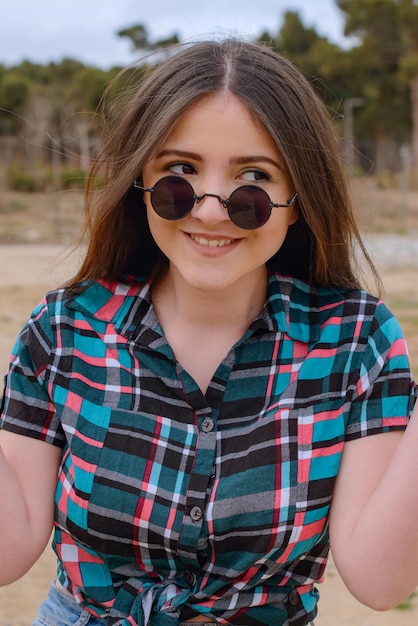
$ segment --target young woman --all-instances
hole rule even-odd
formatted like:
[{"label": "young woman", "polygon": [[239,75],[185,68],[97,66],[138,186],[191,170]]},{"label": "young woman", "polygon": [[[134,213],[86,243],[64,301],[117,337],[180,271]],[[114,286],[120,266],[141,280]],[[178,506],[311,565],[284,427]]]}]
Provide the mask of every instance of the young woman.
[{"label": "young woman", "polygon": [[[43,550],[53,529],[59,571],[34,624],[88,624],[173,626],[181,622],[214,622],[244,625],[305,625],[313,621],[330,542],[337,567],[352,594],[370,606],[385,610],[406,597],[418,582],[418,495],[415,488],[418,417],[414,417],[403,435],[413,406],[413,388],[405,344],[398,324],[382,302],[361,290],[353,250],[364,250],[352,213],[338,139],[323,106],[299,71],[267,47],[231,40],[190,45],[154,70],[127,94],[124,109],[118,108],[92,174],[87,227],[88,248],[79,272],[65,287],[48,294],[21,333],[12,356],[2,415],[1,450],[1,584],[22,576]],[[104,188],[94,188],[98,176],[104,177]]]}]

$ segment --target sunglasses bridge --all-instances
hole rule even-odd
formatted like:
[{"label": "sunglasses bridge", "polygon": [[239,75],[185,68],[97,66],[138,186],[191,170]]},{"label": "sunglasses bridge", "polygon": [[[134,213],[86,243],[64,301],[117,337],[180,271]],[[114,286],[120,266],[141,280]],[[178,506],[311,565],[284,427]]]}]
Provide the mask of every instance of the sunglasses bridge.
[{"label": "sunglasses bridge", "polygon": [[193,194],[193,198],[196,204],[198,204],[203,201],[206,197],[212,197],[217,198],[224,208],[227,209],[230,201],[229,198],[224,199],[220,196],[216,194],[209,193],[205,193],[201,195]]}]

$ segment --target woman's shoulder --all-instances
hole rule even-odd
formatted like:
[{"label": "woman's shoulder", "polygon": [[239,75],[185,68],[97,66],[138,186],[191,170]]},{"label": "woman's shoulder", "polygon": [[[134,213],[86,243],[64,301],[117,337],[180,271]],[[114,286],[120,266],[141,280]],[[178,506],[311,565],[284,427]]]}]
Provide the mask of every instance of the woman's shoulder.
[{"label": "woman's shoulder", "polygon": [[365,290],[360,288],[351,288],[335,286],[324,286],[311,283],[305,280],[282,274],[276,273],[270,275],[269,290],[269,297],[280,295],[291,302],[296,302],[307,307],[328,308],[334,305],[339,306],[343,304],[355,307],[361,307],[366,306],[370,308],[377,308],[385,305],[380,298]]},{"label": "woman's shoulder", "polygon": [[73,311],[77,311],[86,315],[106,319],[110,319],[119,309],[124,308],[135,300],[150,302],[150,282],[140,277],[125,277],[119,280],[105,278],[88,281],[67,287],[62,287],[49,291],[41,304],[49,309]]},{"label": "woman's shoulder", "polygon": [[61,287],[48,291],[40,302],[32,311],[19,336],[27,341],[31,336],[48,338],[50,342],[54,344],[56,333],[66,329],[70,331],[75,328],[98,323],[122,325],[135,306],[143,315],[150,308],[150,283],[139,280],[121,281],[100,279],[69,287]]},{"label": "woman's shoulder", "polygon": [[372,332],[374,328],[381,327],[387,322],[396,329],[397,335],[399,324],[392,313],[380,298],[363,289],[320,286],[292,277],[274,274],[270,277],[269,288],[269,301],[273,313],[279,316],[281,312],[285,312],[286,316],[293,326],[304,326],[309,327],[310,340],[321,335],[321,328],[333,326],[340,336],[344,326],[346,333],[360,333],[364,336]]}]

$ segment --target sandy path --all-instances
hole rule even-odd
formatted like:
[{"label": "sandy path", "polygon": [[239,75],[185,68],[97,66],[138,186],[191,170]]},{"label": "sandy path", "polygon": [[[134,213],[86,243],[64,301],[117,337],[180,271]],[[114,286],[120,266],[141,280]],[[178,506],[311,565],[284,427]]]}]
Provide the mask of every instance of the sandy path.
[{"label": "sandy path", "polygon": [[[64,258],[61,246],[0,246],[0,373],[5,370],[9,353],[18,332],[32,309],[42,297],[46,290],[62,282],[70,275],[77,261],[73,258]],[[316,621],[316,626],[418,626],[418,598],[412,599],[405,610],[398,609],[385,613],[377,613],[361,605],[349,595],[342,583],[332,563],[330,563],[325,581],[321,586],[320,616]],[[25,577],[16,583],[0,589],[0,626],[28,626],[34,617],[38,606],[44,597],[49,581],[54,576],[54,559],[49,548],[39,561]],[[395,289],[400,290],[400,273],[387,271],[385,277],[389,287],[392,282]],[[410,268],[402,272],[402,280],[410,287],[416,276],[416,269]],[[388,250],[384,247],[384,255],[387,259]]]}]

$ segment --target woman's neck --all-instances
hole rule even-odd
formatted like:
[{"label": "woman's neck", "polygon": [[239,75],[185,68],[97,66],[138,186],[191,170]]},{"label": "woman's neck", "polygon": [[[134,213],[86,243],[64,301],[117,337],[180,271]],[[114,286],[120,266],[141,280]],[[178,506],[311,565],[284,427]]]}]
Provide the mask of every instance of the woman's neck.
[{"label": "woman's neck", "polygon": [[267,291],[267,271],[261,271],[246,278],[245,283],[235,284],[223,290],[203,290],[197,289],[186,283],[174,272],[169,272],[153,287],[152,298],[156,314],[177,360],[195,380],[205,394],[214,373],[231,348],[239,341],[264,305]]},{"label": "woman's neck", "polygon": [[185,282],[175,269],[169,269],[166,273],[153,287],[152,298],[158,319],[164,328],[172,323],[199,328],[203,331],[224,328],[229,328],[242,335],[261,310],[265,302],[267,294],[267,269],[263,267],[247,276],[245,282],[241,281],[221,290],[205,290],[196,288]]}]

